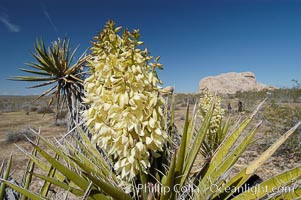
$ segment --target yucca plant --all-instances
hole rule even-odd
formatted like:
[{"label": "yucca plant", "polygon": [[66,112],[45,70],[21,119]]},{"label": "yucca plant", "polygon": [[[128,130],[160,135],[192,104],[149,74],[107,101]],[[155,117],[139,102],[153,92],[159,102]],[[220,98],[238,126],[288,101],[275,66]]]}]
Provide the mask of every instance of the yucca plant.
[{"label": "yucca plant", "polygon": [[59,38],[55,41],[47,48],[45,45],[43,40],[37,40],[34,46],[35,52],[31,52],[36,62],[26,63],[26,65],[32,69],[20,68],[21,71],[33,74],[33,76],[17,76],[10,78],[10,80],[34,82],[41,82],[29,88],[36,88],[50,86],[49,88],[36,98],[39,99],[50,94],[51,97],[47,107],[50,107],[55,100],[58,110],[63,107],[64,103],[66,103],[69,114],[69,130],[75,127],[73,121],[79,123],[80,119],[79,110],[82,110],[81,105],[83,93],[84,68],[87,57],[84,54],[74,62],[74,58],[78,47],[71,51],[70,42],[65,36],[64,40]]},{"label": "yucca plant", "polygon": [[[214,97],[201,121],[200,127],[197,126],[200,106],[196,106],[191,117],[187,105],[186,119],[179,144],[173,144],[174,139],[179,133],[173,128],[174,120],[174,97],[172,97],[172,104],[170,112],[160,94],[165,91],[158,86],[159,80],[155,68],[162,68],[157,59],[152,63],[148,51],[137,49],[140,44],[138,31],[129,32],[126,29],[120,37],[119,32],[121,28],[116,28],[113,21],[109,21],[102,32],[95,39],[89,64],[91,71],[91,76],[85,82],[85,102],[91,107],[84,114],[86,124],[92,135],[91,141],[83,130],[79,127],[80,138],[74,138],[75,144],[66,140],[62,143],[57,141],[51,142],[37,133],[41,143],[46,144],[52,152],[47,151],[39,145],[29,140],[35,149],[32,154],[20,148],[29,158],[31,162],[46,173],[29,172],[46,183],[40,192],[33,192],[0,178],[2,183],[13,188],[31,199],[47,199],[50,184],[76,196],[80,199],[118,199],[122,200],[139,199],[158,199],[162,200],[171,199],[257,199],[261,198],[290,199],[301,197],[301,188],[294,188],[294,190],[278,192],[277,187],[292,187],[292,184],[301,178],[301,166],[285,172],[237,194],[240,187],[252,177],[256,171],[297,128],[301,123],[299,122],[257,158],[239,172],[231,176],[231,170],[246,149],[253,141],[254,136],[261,124],[260,121],[249,133],[245,130],[264,102],[259,105],[252,114],[226,134],[217,146],[211,146],[209,159],[200,159],[200,150],[204,142],[211,143],[207,135],[215,126],[211,128],[215,109],[219,103]],[[259,190],[255,188],[264,188]]]},{"label": "yucca plant", "polygon": [[221,99],[219,96],[215,96],[208,91],[210,90],[205,90],[201,96],[199,103],[198,110],[198,117],[200,118],[199,122],[200,121],[202,124],[207,114],[210,109],[212,103],[215,102],[213,111],[210,123],[209,122],[209,127],[202,143],[201,149],[200,151],[204,158],[210,159],[210,158],[214,153],[224,139],[228,131],[230,120],[229,118],[226,122],[223,122],[223,117],[225,112],[223,108],[221,108]]},{"label": "yucca plant", "polygon": [[156,68],[162,68],[158,58],[151,64],[152,57],[146,48],[143,50],[138,47],[143,44],[139,39],[140,35],[138,29],[131,32],[126,30],[119,36],[120,27],[116,28],[113,21],[109,21],[106,25],[103,31],[96,36],[93,44],[91,58],[89,61],[91,76],[85,80],[85,102],[90,106],[84,113],[86,124],[92,135],[92,142],[96,144],[106,152],[114,161],[114,168],[125,181],[131,181],[141,170],[146,174],[151,165],[150,160],[150,156],[162,152],[164,143],[167,139],[167,135],[164,120],[163,108],[165,103],[158,86],[161,82],[156,73]]}]

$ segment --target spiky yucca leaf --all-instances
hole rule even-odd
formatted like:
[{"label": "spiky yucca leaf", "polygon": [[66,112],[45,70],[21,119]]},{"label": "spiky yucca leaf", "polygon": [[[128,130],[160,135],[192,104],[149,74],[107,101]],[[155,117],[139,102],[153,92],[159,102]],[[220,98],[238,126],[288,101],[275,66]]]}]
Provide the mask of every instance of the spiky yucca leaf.
[{"label": "spiky yucca leaf", "polygon": [[[292,183],[301,178],[301,167],[298,167],[291,170],[289,170],[276,176],[271,178],[268,180],[261,183],[256,186],[257,190],[253,189],[248,190],[245,192],[240,194],[234,198],[232,199],[235,200],[241,200],[258,199],[263,197],[268,196],[269,193],[277,192],[281,192],[281,190],[283,190],[281,196],[284,199],[295,199],[293,198],[292,192],[296,190],[295,186]],[[295,197],[297,197],[298,193],[295,193]],[[288,198],[290,194],[292,196]],[[284,198],[283,197],[285,196],[287,196]],[[300,193],[299,196],[300,198]]]},{"label": "spiky yucca leaf", "polygon": [[[43,180],[48,184],[42,187],[40,194],[28,193],[24,194],[24,190],[20,190],[17,186],[13,188],[28,197],[28,195],[39,196],[42,200],[46,196],[49,187],[49,183],[54,185],[75,195],[83,197],[84,195],[88,195],[86,199],[107,199],[106,195],[117,197],[121,197],[118,199],[130,199],[130,196],[124,192],[118,185],[119,183],[115,175],[112,171],[108,172],[109,168],[105,160],[96,158],[102,156],[95,156],[92,152],[98,153],[95,146],[90,146],[88,142],[81,145],[82,149],[74,148],[69,142],[64,145],[56,145],[52,144],[43,137],[35,132],[34,132],[39,139],[41,143],[43,143],[56,153],[56,157],[53,157],[42,148],[31,141],[30,142],[39,155],[34,154],[26,153],[32,162],[36,163],[36,167],[42,167],[40,168],[48,174],[44,175],[33,173],[33,175]],[[39,162],[38,155],[44,157],[49,165],[45,166]],[[89,188],[90,182],[93,182],[90,193],[85,193]],[[83,141],[87,140],[86,136],[83,132],[82,135],[85,139]],[[89,150],[86,146],[92,147]],[[75,144],[80,144],[78,140]]]},{"label": "spiky yucca leaf", "polygon": [[[261,122],[248,134],[242,134],[244,130],[254,117],[264,102],[264,100],[248,118],[239,125],[231,134],[226,134],[228,135],[220,145],[217,150],[213,155],[212,159],[200,169],[200,176],[196,177],[200,179],[197,182],[190,174],[191,170],[190,166],[185,169],[188,171],[183,174],[179,173],[174,176],[180,175],[182,183],[179,185],[185,187],[189,187],[193,190],[185,194],[178,192],[168,196],[172,199],[180,198],[180,196],[186,195],[186,199],[228,199],[232,193],[225,193],[222,191],[226,191],[226,186],[234,186],[232,185],[224,185],[225,180],[230,179],[229,182],[237,182],[239,176],[243,180],[240,184],[236,184],[235,187],[239,187],[243,183],[255,172],[253,171],[247,175],[235,176],[231,178],[229,176],[228,170],[233,166],[241,155],[252,142],[252,139],[260,126]],[[260,163],[262,164],[264,160],[262,158],[266,158],[270,157],[275,149],[279,147],[280,142],[276,142],[268,153],[264,153],[255,164],[251,162],[248,167],[255,170],[254,166]],[[184,157],[191,159],[184,159],[184,165],[188,166],[195,163],[195,154],[195,150],[186,151],[189,153]],[[299,122],[278,141],[284,142],[288,137],[300,124]],[[290,179],[297,180],[299,175],[296,173],[284,173],[284,175],[290,175]],[[284,176],[279,176],[280,182],[274,183],[274,186],[281,186],[285,181]],[[167,176],[169,177],[164,177],[164,182],[172,183],[174,177]],[[212,185],[215,185],[221,189],[220,191],[214,191],[210,190]],[[196,149],[200,149],[200,141],[196,144],[190,146]],[[205,130],[196,134],[196,138],[204,134]],[[184,130],[188,130],[190,124],[186,122]],[[182,159],[177,156],[173,162],[178,162]],[[204,123],[211,121],[209,116],[208,116]],[[246,193],[246,199],[253,196]],[[197,139],[192,140],[194,141],[188,141],[191,143],[196,143]],[[183,134],[182,140],[188,139]],[[236,143],[240,137],[240,143],[236,144]],[[208,115],[213,114],[212,113],[212,109]],[[182,144],[187,143],[187,142],[182,141]],[[271,186],[267,181],[267,185]],[[175,186],[175,182],[171,187]],[[167,198],[165,194],[163,198]],[[197,184],[197,185],[190,184],[192,183]],[[202,166],[202,163],[198,164]]]},{"label": "spiky yucca leaf", "polygon": [[32,52],[32,56],[35,58],[36,62],[27,63],[25,64],[33,69],[27,69],[21,68],[20,70],[27,73],[33,74],[33,76],[16,76],[8,79],[18,81],[43,82],[30,87],[31,88],[37,88],[47,86],[52,86],[43,92],[37,99],[47,95],[51,95],[51,98],[49,102],[49,107],[55,99],[57,102],[57,106],[60,106],[62,102],[68,101],[68,95],[74,94],[76,96],[81,96],[83,87],[83,75],[82,75],[84,63],[85,63],[87,58],[84,53],[74,64],[73,62],[77,47],[72,51],[70,47],[70,40],[57,38],[59,39],[53,42],[51,47],[46,48],[43,40],[37,40],[34,46],[35,52]]},{"label": "spiky yucca leaf", "polygon": [[187,149],[188,149],[186,145],[187,143],[188,126],[189,122],[189,106],[188,104],[186,114],[186,118],[183,132],[182,139],[179,149],[179,150],[177,153],[177,159],[175,169],[176,181],[174,182],[178,183],[180,182],[180,178],[183,174],[184,169],[185,165],[185,157]]},{"label": "spiky yucca leaf", "polygon": [[297,188],[291,187],[292,188],[285,193],[282,193],[278,195],[274,196],[272,194],[270,198],[267,199],[270,200],[270,199],[277,200],[292,199],[300,199],[301,195],[301,188]]},{"label": "spiky yucca leaf", "polygon": [[[78,196],[83,196],[84,194],[84,192],[83,191],[76,188],[74,188],[69,185],[54,178],[52,178],[48,176],[44,176],[40,174],[33,173],[34,176],[41,179],[41,180],[45,180],[43,181],[48,182],[56,186],[72,193],[73,194],[77,195]],[[43,197],[43,193],[41,190],[41,194]]]},{"label": "spiky yucca leaf", "polygon": [[7,185],[13,189],[17,191],[23,195],[33,200],[47,200],[47,198],[42,197],[39,195],[29,191],[30,190],[27,190],[21,187],[9,182],[9,181],[2,179],[0,179],[0,182],[2,182],[2,184],[6,184]]},{"label": "spiky yucca leaf", "polygon": [[[3,178],[4,182],[3,180],[2,183],[0,185],[0,199],[3,199],[5,195],[5,189],[6,185],[4,181],[8,179],[10,173],[12,160],[12,155],[11,155],[9,160],[7,164],[6,170],[3,174]],[[0,178],[2,178],[1,175],[2,169],[4,169],[4,162],[1,167],[0,174]]]},{"label": "spiky yucca leaf", "polygon": [[[34,170],[35,166],[35,163],[31,160],[29,160],[27,165],[26,170],[23,177],[23,183],[24,189],[28,189],[31,183],[32,179],[32,174]],[[32,155],[36,156],[37,154],[37,150],[34,148],[31,153],[31,155]],[[21,200],[26,200],[27,197],[24,195],[22,195]],[[39,138],[37,138],[35,142],[38,146],[39,140]]]},{"label": "spiky yucca leaf", "polygon": [[[209,111],[204,118],[202,125],[199,130],[195,133],[195,137],[194,140],[190,140],[186,142],[190,144],[186,146],[188,147],[191,146],[191,149],[187,152],[186,157],[185,170],[185,174],[187,174],[188,175],[190,171],[191,170],[202,144],[204,140],[205,135],[208,129],[212,115],[214,107],[214,103],[212,103],[209,109]],[[194,127],[190,127],[189,130],[193,131],[194,129]],[[185,180],[185,179],[186,178],[182,179]]]},{"label": "spiky yucca leaf", "polygon": [[[45,180],[40,192],[40,193],[43,197],[47,197],[49,190],[50,190],[51,182]],[[56,168],[53,166],[51,166],[49,172],[47,173],[47,177],[51,177],[50,178],[54,177],[54,176],[56,172]],[[54,158],[57,159],[59,159],[59,156],[56,154]],[[33,149],[37,151],[37,149],[35,148]]]},{"label": "spiky yucca leaf", "polygon": [[[300,126],[301,122],[299,122],[282,136],[271,146],[256,159],[250,163],[247,167],[242,170],[231,179],[223,186],[221,190],[224,191],[220,194],[216,194],[214,195],[218,200],[221,196],[223,198],[227,198],[233,194],[233,192],[228,192],[227,193],[226,188],[238,188],[252,176],[255,172],[266,160],[272,156],[275,151],[279,148],[281,144],[283,144],[294,131]],[[278,183],[278,186],[281,186],[281,179]],[[291,180],[295,178],[295,176],[291,176]]]},{"label": "spiky yucca leaf", "polygon": [[[167,176],[167,177],[162,178],[162,184],[163,188],[173,188],[175,184],[175,175],[176,165],[176,161],[177,159],[175,157],[177,154],[175,151],[174,155],[174,158],[173,158],[171,163],[169,169]],[[170,199],[170,196],[171,198],[173,194],[174,195],[172,191],[168,191],[168,192],[162,194],[160,200],[165,200]]]},{"label": "spiky yucca leaf", "polygon": [[[216,166],[222,162],[228,153],[231,148],[239,138],[240,137],[247,126],[252,120],[259,110],[265,101],[264,99],[264,101],[260,103],[253,113],[238,126],[225,140],[218,148],[211,160],[211,165],[208,170],[206,175],[210,175],[214,170]],[[206,177],[203,179],[206,180]]]}]

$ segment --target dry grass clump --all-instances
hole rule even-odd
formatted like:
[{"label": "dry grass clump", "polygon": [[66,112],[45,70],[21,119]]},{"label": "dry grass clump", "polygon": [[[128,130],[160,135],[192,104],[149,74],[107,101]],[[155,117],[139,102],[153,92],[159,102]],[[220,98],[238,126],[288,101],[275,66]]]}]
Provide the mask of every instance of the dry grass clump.
[{"label": "dry grass clump", "polygon": [[40,114],[49,113],[54,113],[54,111],[52,107],[49,107],[49,108],[46,106],[41,106],[35,111]]},{"label": "dry grass clump", "polygon": [[57,119],[55,123],[56,126],[67,126],[67,120],[65,119]]},{"label": "dry grass clump", "polygon": [[56,113],[56,119],[66,119],[68,111],[67,113],[67,110],[63,110]]},{"label": "dry grass clump", "polygon": [[187,106],[187,101],[183,100],[179,101],[176,102],[176,107],[181,108],[186,108]]},{"label": "dry grass clump", "polygon": [[28,110],[30,111],[28,112],[35,112],[39,109],[38,108],[37,106],[30,106]]},{"label": "dry grass clump", "polygon": [[185,120],[185,116],[183,115],[181,115],[180,118],[181,121],[184,121]]},{"label": "dry grass clump", "polygon": [[9,143],[8,144],[12,143],[16,143],[22,141],[26,141],[27,139],[28,138],[32,140],[35,139],[35,135],[34,135],[33,131],[28,128],[27,129],[23,129],[16,131],[9,132],[6,136],[5,141],[5,143]]},{"label": "dry grass clump", "polygon": [[22,108],[25,112],[29,114],[31,112],[36,112],[38,109],[39,108],[38,105],[34,105],[26,104],[27,105],[23,105]]},{"label": "dry grass clump", "polygon": [[66,110],[62,110],[58,112],[57,111],[55,118],[56,118],[55,121],[55,126],[67,126],[67,117],[68,111]]},{"label": "dry grass clump", "polygon": [[186,107],[187,105],[187,101],[188,103],[193,105],[199,100],[200,96],[198,93],[177,93],[175,94],[176,104],[181,104],[181,106]]}]

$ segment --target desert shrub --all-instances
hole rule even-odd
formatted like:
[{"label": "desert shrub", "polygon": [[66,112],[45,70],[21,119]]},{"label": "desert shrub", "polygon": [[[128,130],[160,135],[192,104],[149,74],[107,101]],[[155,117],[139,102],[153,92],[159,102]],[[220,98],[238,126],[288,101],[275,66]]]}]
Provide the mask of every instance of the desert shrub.
[{"label": "desert shrub", "polygon": [[26,104],[22,106],[22,109],[26,112],[35,112],[40,108],[36,105],[34,105]]},{"label": "desert shrub", "polygon": [[186,107],[187,106],[187,102],[182,102],[178,105],[181,107]]},{"label": "desert shrub", "polygon": [[56,119],[59,120],[65,119],[67,115],[67,110],[62,110],[56,113]]},{"label": "desert shrub", "polygon": [[[300,110],[301,105],[293,106],[288,105],[290,104],[284,105],[279,105],[272,101],[272,104],[268,105],[263,113],[263,117],[265,118],[268,129],[266,133],[267,141],[272,142],[273,138],[288,130],[294,124],[301,119],[301,108]],[[300,143],[301,139],[301,131],[299,127],[295,132],[286,142],[283,146],[280,147],[276,154],[280,155],[293,155],[297,156],[297,155],[301,158],[301,147]]]},{"label": "desert shrub", "polygon": [[180,101],[176,99],[175,100],[175,108],[174,109],[176,110],[180,110],[182,108],[186,108],[187,106],[187,101],[183,100],[180,100]]},{"label": "desert shrub", "polygon": [[55,123],[56,126],[67,126],[67,122],[66,119],[57,119]]},{"label": "desert shrub", "polygon": [[54,113],[53,108],[51,107],[48,108],[47,106],[41,106],[35,111],[40,114],[49,113]]},{"label": "desert shrub", "polygon": [[25,111],[29,111],[29,105],[28,104],[24,104],[23,106],[22,104],[22,109]]},{"label": "desert shrub", "polygon": [[176,105],[174,109],[175,110],[180,110],[181,106]]},{"label": "desert shrub", "polygon": [[35,136],[32,130],[28,129],[20,129],[22,130],[14,131],[7,133],[5,140],[6,143],[16,143],[21,141],[25,141],[28,139],[26,138],[33,139],[35,138]]},{"label": "desert shrub", "polygon": [[[263,119],[264,118],[267,129],[265,133],[265,141],[264,146],[271,144],[275,139],[278,136],[282,134],[282,132],[286,131],[294,124],[301,119],[301,105],[298,101],[299,95],[299,91],[295,88],[291,89],[278,89],[271,92],[268,98],[268,103],[265,108],[261,113]],[[285,158],[291,158],[292,156],[297,159],[301,159],[301,143],[300,145],[301,137],[301,132],[299,127],[295,132],[286,142],[276,153],[276,155],[281,156],[285,156]]]},{"label": "desert shrub", "polygon": [[29,108],[29,112],[35,112],[39,109],[38,106],[30,106]]},{"label": "desert shrub", "polygon": [[274,100],[276,100],[281,103],[300,103],[301,101],[301,89],[299,88],[278,88],[280,89],[268,90],[257,91],[237,92],[235,95],[235,97],[241,100],[246,104],[249,105],[254,106],[258,100],[268,97],[269,101]]},{"label": "desert shrub", "polygon": [[187,106],[187,102],[189,102],[189,104],[195,104],[198,100],[200,96],[199,94],[195,93],[178,93],[175,95],[176,103],[177,105],[178,103],[181,107],[185,107]]},{"label": "desert shrub", "polygon": [[13,107],[9,105],[8,106],[2,109],[2,113],[3,111],[5,113],[18,111],[18,109],[16,109]]},{"label": "desert shrub", "polygon": [[[30,111],[30,110],[32,106],[36,107],[38,103],[33,101],[36,99],[36,96],[0,96],[0,111],[7,112],[12,112],[24,110],[28,112],[28,111],[32,112],[34,111]],[[48,97],[44,97],[39,99],[39,104],[42,105],[46,105],[49,99]]]},{"label": "desert shrub", "polygon": [[181,121],[184,121],[185,120],[185,116],[183,115],[181,115],[180,118]]}]

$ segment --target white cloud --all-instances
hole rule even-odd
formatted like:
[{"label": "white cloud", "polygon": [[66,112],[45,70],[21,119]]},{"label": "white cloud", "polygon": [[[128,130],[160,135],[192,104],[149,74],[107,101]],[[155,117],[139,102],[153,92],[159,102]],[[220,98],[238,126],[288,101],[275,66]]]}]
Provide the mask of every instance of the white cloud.
[{"label": "white cloud", "polygon": [[9,19],[7,15],[1,15],[0,18],[0,22],[1,22],[7,27],[9,31],[14,32],[20,32],[21,30],[19,26],[17,25],[12,23]]},{"label": "white cloud", "polygon": [[52,18],[51,17],[47,11],[45,6],[41,3],[41,7],[44,14],[51,25],[57,34],[58,30],[54,23],[53,22]]}]

